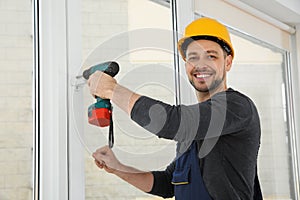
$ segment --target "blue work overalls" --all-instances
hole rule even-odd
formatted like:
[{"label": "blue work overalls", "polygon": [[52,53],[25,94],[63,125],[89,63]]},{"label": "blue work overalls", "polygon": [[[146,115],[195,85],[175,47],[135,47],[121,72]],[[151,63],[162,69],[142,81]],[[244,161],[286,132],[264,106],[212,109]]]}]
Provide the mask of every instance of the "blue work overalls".
[{"label": "blue work overalls", "polygon": [[197,148],[197,144],[194,140],[189,148],[189,149],[176,160],[176,167],[173,174],[172,184],[174,185],[174,194],[176,200],[212,200],[204,184],[199,164],[198,152]]}]

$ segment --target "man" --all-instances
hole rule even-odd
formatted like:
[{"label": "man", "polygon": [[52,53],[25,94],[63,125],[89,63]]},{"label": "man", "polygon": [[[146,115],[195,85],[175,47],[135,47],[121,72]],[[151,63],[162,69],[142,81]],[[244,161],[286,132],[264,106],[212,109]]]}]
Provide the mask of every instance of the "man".
[{"label": "man", "polygon": [[177,158],[163,171],[144,172],[119,162],[111,150],[106,146],[97,150],[93,156],[98,167],[116,175],[143,191],[166,198],[175,196],[176,200],[195,200],[199,199],[234,200],[262,199],[259,182],[257,176],[257,156],[260,144],[260,126],[259,117],[255,105],[248,97],[226,86],[226,74],[231,69],[234,52],[228,31],[225,26],[213,19],[207,18],[201,18],[194,21],[186,27],[185,35],[178,43],[178,48],[185,63],[186,73],[191,84],[194,87],[199,104],[185,106],[187,105],[172,106],[145,96],[141,96],[118,84],[115,79],[101,72],[96,73],[89,78],[89,84],[91,93],[100,97],[110,99],[131,116],[131,118],[141,126],[160,137],[177,141]]}]

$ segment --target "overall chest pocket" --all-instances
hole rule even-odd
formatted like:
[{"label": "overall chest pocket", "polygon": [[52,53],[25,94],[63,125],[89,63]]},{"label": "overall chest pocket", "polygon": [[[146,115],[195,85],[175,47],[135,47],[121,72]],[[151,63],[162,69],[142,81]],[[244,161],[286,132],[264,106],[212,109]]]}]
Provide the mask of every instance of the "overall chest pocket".
[{"label": "overall chest pocket", "polygon": [[174,172],[173,171],[172,183],[174,187],[175,200],[199,200],[197,199],[206,200],[212,200],[204,184],[201,173],[199,163],[197,145],[194,141],[190,148],[176,160],[176,166]]},{"label": "overall chest pocket", "polygon": [[173,174],[172,183],[174,185],[182,185],[189,184],[190,182],[190,173],[191,167],[189,166],[186,167],[181,169],[176,169]]},{"label": "overall chest pocket", "polygon": [[191,166],[186,166],[182,168],[176,168],[174,172],[173,173],[172,184],[174,185],[174,189],[175,199],[178,200],[192,200],[191,180]]}]

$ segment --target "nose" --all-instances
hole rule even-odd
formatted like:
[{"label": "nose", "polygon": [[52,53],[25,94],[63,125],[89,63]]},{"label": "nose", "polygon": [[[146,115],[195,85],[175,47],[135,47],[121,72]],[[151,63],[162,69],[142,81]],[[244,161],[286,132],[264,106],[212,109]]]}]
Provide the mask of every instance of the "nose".
[{"label": "nose", "polygon": [[204,63],[198,62],[196,63],[187,63],[190,65],[194,68],[194,70],[201,72],[202,71],[207,71],[209,67]]}]

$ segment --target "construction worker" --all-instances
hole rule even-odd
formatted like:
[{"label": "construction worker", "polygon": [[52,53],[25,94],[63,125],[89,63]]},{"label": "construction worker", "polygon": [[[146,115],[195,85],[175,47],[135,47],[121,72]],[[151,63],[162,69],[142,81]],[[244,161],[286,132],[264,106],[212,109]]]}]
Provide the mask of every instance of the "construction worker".
[{"label": "construction worker", "polygon": [[145,192],[167,198],[175,196],[176,200],[193,200],[202,199],[207,200],[211,199],[218,200],[239,200],[262,199],[257,173],[257,159],[260,143],[260,120],[255,106],[250,98],[231,88],[227,88],[226,79],[231,67],[234,56],[234,51],[227,28],[216,20],[209,18],[201,18],[194,21],[186,27],[184,37],[178,41],[178,49],[185,63],[186,73],[191,84],[194,88],[199,103],[192,105],[184,105],[172,106],[162,102],[136,93],[118,84],[115,79],[99,71],[93,74],[88,81],[91,94],[106,99],[110,99],[119,107],[129,114],[133,120],[146,129],[160,137],[177,141],[177,157],[164,171],[142,171],[126,165],[119,162],[110,148],[106,146],[100,148],[93,153],[96,165],[110,173],[114,174],[136,187]]}]

